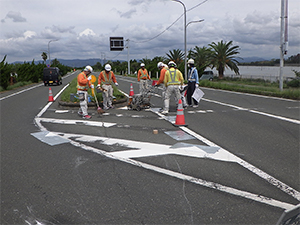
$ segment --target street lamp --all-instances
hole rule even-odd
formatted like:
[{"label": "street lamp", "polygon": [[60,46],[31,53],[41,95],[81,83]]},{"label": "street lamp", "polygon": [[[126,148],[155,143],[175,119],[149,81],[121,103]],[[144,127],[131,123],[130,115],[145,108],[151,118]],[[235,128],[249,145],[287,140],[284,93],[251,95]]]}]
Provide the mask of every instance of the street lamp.
[{"label": "street lamp", "polygon": [[186,64],[187,60],[187,53],[186,48],[187,50],[186,34],[186,27],[187,29],[186,20],[186,8],[184,4],[184,3],[179,0],[171,0],[177,2],[181,4],[182,4],[182,5],[184,9],[184,47],[185,45],[184,49],[185,48],[184,52],[184,56],[185,72],[184,70],[185,76],[185,80],[187,80],[187,62]]},{"label": "street lamp", "polygon": [[50,42],[58,41],[58,39],[54,39],[56,40],[50,40],[48,43],[48,47],[49,61],[49,65],[51,68],[51,64],[50,53],[50,47],[49,49]]}]

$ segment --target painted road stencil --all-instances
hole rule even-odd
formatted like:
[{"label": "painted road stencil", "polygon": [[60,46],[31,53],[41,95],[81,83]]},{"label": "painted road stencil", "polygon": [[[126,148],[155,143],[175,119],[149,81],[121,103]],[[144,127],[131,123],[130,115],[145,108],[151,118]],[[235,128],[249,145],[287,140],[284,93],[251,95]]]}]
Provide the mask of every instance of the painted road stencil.
[{"label": "painted road stencil", "polygon": [[[84,150],[93,152],[107,157],[116,160],[128,163],[135,166],[153,171],[183,180],[199,185],[241,197],[284,209],[290,209],[295,207],[294,205],[267,197],[229,187],[213,182],[194,177],[167,169],[162,168],[135,160],[134,159],[141,157],[146,157],[172,154],[200,158],[207,158],[222,161],[237,163],[270,183],[276,187],[300,201],[300,193],[292,188],[266,173],[222,148],[217,145],[185,127],[182,126],[178,128],[201,141],[208,146],[194,145],[190,145],[183,143],[178,143],[174,146],[126,140],[78,134],[71,134],[56,132],[51,132],[51,136],[58,136],[69,141],[69,143]],[[41,131],[48,131],[42,124],[42,122],[69,124],[83,124],[89,126],[101,126],[110,127],[116,124],[107,124],[103,122],[87,121],[79,120],[81,121],[62,120],[47,118],[41,118],[42,114],[49,108],[52,103],[48,103],[36,117],[35,122]],[[120,143],[128,148],[128,150],[109,152],[94,147],[88,146],[88,143],[92,143],[98,141],[106,145],[120,145]],[[161,115],[159,112],[151,110],[161,118],[166,120],[173,124],[175,122],[173,117],[168,117]]]},{"label": "painted road stencil", "polygon": [[[166,175],[190,182],[199,185],[217,190],[266,204],[284,209],[291,209],[295,207],[294,205],[257,194],[255,194],[219,184],[214,182],[207,181],[202,179],[155,166],[135,160],[134,158],[146,157],[164,155],[173,154],[191,157],[203,158],[207,158],[216,160],[220,160],[228,162],[236,162],[238,158],[222,148],[197,145],[190,145],[183,143],[178,143],[172,146],[145,142],[140,142],[121,139],[103,137],[87,135],[53,132],[53,133],[69,140],[72,145],[107,157],[113,159],[128,163],[132,165],[160,173]],[[109,152],[87,145],[89,143],[93,143],[97,141],[101,142],[101,144],[112,145],[119,145],[121,144],[131,150]]]}]

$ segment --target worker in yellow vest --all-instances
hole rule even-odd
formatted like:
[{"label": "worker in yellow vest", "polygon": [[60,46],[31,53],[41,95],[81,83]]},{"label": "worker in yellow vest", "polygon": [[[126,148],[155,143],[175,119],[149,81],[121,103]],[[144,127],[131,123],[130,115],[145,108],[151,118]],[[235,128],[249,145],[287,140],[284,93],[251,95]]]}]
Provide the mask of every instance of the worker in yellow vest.
[{"label": "worker in yellow vest", "polygon": [[177,105],[180,98],[181,98],[180,89],[184,82],[184,79],[182,73],[175,67],[177,66],[175,62],[171,61],[168,64],[169,69],[165,72],[164,85],[165,83],[166,89],[164,104],[164,109],[160,112],[163,114],[168,114],[169,110],[170,97],[173,93],[175,96],[176,103]]},{"label": "worker in yellow vest", "polygon": [[77,93],[79,97],[80,103],[80,108],[78,112],[79,115],[83,117],[82,118],[86,119],[90,119],[92,117],[90,116],[89,116],[87,111],[88,107],[87,102],[88,104],[88,91],[87,93],[88,88],[94,88],[94,85],[90,82],[92,78],[90,74],[93,72],[93,68],[90,66],[86,66],[84,70],[77,76]]},{"label": "worker in yellow vest", "polygon": [[142,93],[148,90],[148,87],[147,80],[151,80],[151,79],[146,68],[145,69],[145,64],[143,63],[141,63],[141,67],[138,72],[138,81],[140,84],[140,93]]}]

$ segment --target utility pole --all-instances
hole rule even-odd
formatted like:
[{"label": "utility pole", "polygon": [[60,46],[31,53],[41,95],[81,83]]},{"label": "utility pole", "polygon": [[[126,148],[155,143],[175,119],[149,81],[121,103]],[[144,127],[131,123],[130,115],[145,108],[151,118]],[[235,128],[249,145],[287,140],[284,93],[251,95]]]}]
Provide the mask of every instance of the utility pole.
[{"label": "utility pole", "polygon": [[126,47],[128,51],[127,57],[128,63],[128,76],[130,73],[130,64],[129,51],[129,39],[125,40],[127,41],[127,47]]},{"label": "utility pole", "polygon": [[281,92],[283,89],[283,75],[284,59],[284,55],[287,54],[288,38],[288,24],[287,20],[288,10],[288,0],[281,0],[281,22],[280,41],[280,67],[279,84],[279,88]]},{"label": "utility pole", "polygon": [[51,67],[51,63],[50,54],[50,46],[49,48],[50,43],[54,41],[58,41],[58,39],[54,40],[50,40],[48,43],[48,47],[49,61],[49,67]]}]

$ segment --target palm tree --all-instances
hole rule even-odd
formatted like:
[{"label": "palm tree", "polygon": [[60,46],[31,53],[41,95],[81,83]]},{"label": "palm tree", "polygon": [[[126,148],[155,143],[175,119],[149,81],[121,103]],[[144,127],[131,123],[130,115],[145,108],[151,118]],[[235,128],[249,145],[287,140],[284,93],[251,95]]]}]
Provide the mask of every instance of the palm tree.
[{"label": "palm tree", "polygon": [[201,47],[195,46],[194,51],[193,50],[190,54],[192,59],[193,58],[195,62],[195,65],[198,69],[198,73],[200,77],[201,75],[206,68],[207,67],[211,65],[211,60],[212,52],[210,48],[205,47]]},{"label": "palm tree", "polygon": [[213,42],[209,45],[212,52],[211,65],[212,63],[213,69],[215,66],[218,71],[219,75],[219,78],[223,79],[222,78],[224,77],[224,73],[225,67],[230,69],[234,71],[238,76],[239,74],[239,69],[237,65],[238,63],[239,62],[235,59],[240,57],[235,56],[240,53],[239,50],[239,46],[231,46],[232,44],[232,40],[227,43],[222,41],[217,43]]},{"label": "palm tree", "polygon": [[43,52],[41,55],[44,62],[46,64],[47,57],[47,53]]},{"label": "palm tree", "polygon": [[175,49],[171,51],[169,51],[169,55],[167,52],[166,54],[169,60],[172,61],[174,61],[178,66],[184,59],[184,52],[183,52],[179,49]]}]

